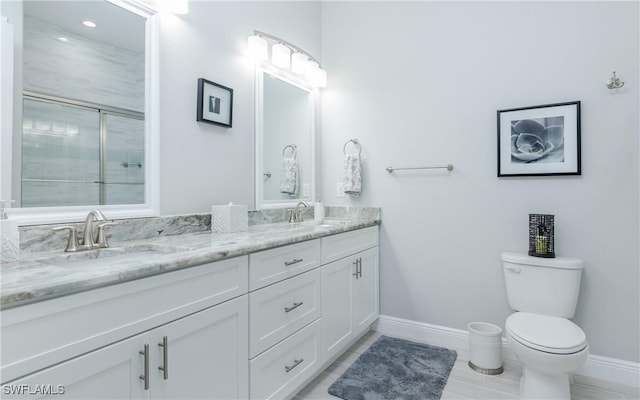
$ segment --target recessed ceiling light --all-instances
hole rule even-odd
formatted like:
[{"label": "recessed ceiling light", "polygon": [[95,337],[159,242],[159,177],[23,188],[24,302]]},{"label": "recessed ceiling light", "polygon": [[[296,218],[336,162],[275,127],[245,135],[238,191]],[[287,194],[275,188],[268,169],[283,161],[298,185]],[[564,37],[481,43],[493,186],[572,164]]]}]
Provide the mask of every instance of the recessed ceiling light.
[{"label": "recessed ceiling light", "polygon": [[66,43],[70,41],[65,37],[58,37],[57,39],[62,42]]},{"label": "recessed ceiling light", "polygon": [[84,25],[88,27],[95,28],[96,26],[96,24],[94,22],[87,20],[85,21],[83,21],[83,25]]}]

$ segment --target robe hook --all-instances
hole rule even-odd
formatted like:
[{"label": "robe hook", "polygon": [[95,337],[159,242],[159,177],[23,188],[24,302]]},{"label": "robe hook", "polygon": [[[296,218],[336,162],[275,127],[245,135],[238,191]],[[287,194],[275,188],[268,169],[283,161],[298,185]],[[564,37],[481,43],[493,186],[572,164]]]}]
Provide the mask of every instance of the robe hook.
[{"label": "robe hook", "polygon": [[620,82],[620,80],[616,75],[616,71],[613,71],[613,76],[607,80],[606,85],[607,89],[616,89],[621,88],[624,86],[625,82]]}]

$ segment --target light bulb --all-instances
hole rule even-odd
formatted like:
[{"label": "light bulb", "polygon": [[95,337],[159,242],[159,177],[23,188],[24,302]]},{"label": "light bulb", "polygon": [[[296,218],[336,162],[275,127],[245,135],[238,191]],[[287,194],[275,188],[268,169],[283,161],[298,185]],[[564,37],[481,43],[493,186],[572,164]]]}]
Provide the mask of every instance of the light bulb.
[{"label": "light bulb", "polygon": [[315,73],[313,72],[319,69],[319,64],[316,62],[312,60],[309,60],[307,63],[305,73],[306,78],[309,79]]},{"label": "light bulb", "polygon": [[301,75],[305,73],[307,68],[307,65],[309,58],[308,56],[302,53],[296,52],[292,56],[291,68],[293,72]]},{"label": "light bulb", "polygon": [[256,60],[261,61],[268,59],[268,46],[267,41],[263,38],[259,36],[248,36],[248,51],[250,56]]},{"label": "light bulb", "polygon": [[308,80],[312,86],[321,88],[326,87],[327,83],[327,74],[325,70],[315,67],[317,68],[313,68],[309,75],[306,76]]},{"label": "light bulb", "polygon": [[275,66],[283,68],[289,68],[291,63],[291,50],[286,46],[279,43],[272,46],[272,62]]},{"label": "light bulb", "polygon": [[147,0],[147,2],[161,10],[167,11],[171,13],[181,15],[188,14],[189,9],[188,8],[188,0]]},{"label": "light bulb", "polygon": [[308,81],[312,86],[317,87],[325,87],[327,82],[327,76],[326,71],[322,70],[317,62],[310,60],[307,64],[307,71],[305,72],[305,76]]}]

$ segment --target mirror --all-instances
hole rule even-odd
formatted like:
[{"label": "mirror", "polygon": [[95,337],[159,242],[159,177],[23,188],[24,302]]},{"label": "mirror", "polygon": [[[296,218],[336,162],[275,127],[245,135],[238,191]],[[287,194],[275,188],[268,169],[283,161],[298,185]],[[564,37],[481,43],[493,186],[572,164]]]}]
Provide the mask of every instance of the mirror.
[{"label": "mirror", "polygon": [[314,127],[315,101],[316,94],[310,86],[266,65],[257,67],[256,84],[256,209],[267,208],[291,207],[300,201],[315,202],[315,131]]},{"label": "mirror", "polygon": [[[154,11],[129,0],[89,1],[38,1],[34,0],[2,4],[2,13],[11,23],[16,46],[14,53],[12,134],[3,127],[2,135],[12,135],[11,184],[2,182],[1,197],[16,200],[11,218],[41,221],[73,219],[98,206],[112,217],[153,215],[157,213],[155,140],[157,129],[157,24]],[[2,160],[3,167],[7,168],[7,161]],[[3,146],[3,159],[7,153]]]}]

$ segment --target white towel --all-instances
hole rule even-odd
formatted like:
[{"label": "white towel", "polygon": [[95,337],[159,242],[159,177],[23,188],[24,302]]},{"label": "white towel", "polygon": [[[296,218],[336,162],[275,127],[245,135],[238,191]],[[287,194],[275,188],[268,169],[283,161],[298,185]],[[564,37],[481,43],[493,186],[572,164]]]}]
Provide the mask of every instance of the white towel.
[{"label": "white towel", "polygon": [[360,154],[346,154],[344,161],[344,167],[343,188],[345,193],[356,196],[360,195],[362,188],[362,170]]},{"label": "white towel", "polygon": [[289,158],[287,159],[283,159],[282,167],[282,171],[280,185],[280,192],[285,194],[296,195],[298,194],[298,163],[296,159]]}]

